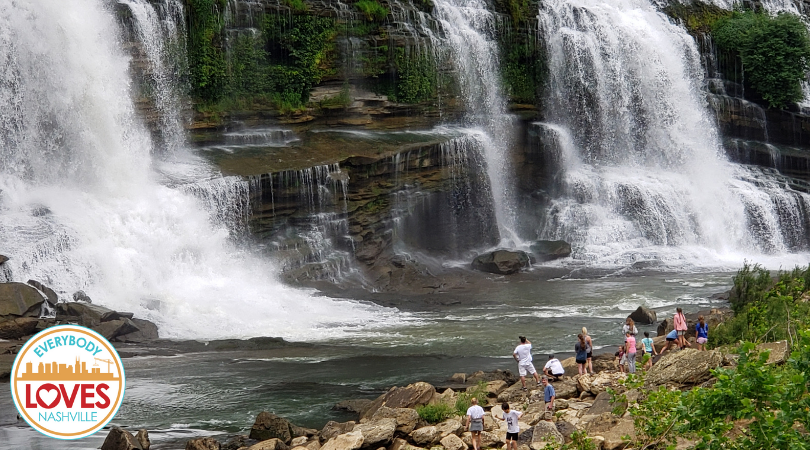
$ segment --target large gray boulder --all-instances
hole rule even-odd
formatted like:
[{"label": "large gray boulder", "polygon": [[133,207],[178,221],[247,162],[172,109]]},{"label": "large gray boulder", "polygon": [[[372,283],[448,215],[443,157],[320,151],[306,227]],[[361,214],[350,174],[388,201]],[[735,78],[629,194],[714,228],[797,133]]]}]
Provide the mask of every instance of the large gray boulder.
[{"label": "large gray boulder", "polygon": [[12,340],[19,339],[25,336],[33,335],[37,331],[37,327],[39,323],[39,319],[32,317],[16,317],[12,319],[0,322],[0,339]]},{"label": "large gray boulder", "polygon": [[435,426],[427,426],[414,430],[411,435],[411,439],[415,444],[425,446],[434,444],[438,442],[441,438],[441,431]]},{"label": "large gray boulder", "polygon": [[767,351],[769,352],[769,356],[767,364],[780,364],[784,363],[789,359],[791,351],[789,341],[784,340],[775,342],[758,344],[756,347],[756,351],[760,352]]},{"label": "large gray boulder", "polygon": [[472,263],[472,269],[485,272],[505,275],[517,273],[523,268],[530,266],[530,260],[528,254],[522,251],[496,250],[496,251],[485,253],[477,256]]},{"label": "large gray boulder", "polygon": [[49,287],[38,281],[31,279],[33,280],[28,280],[27,284],[31,285],[43,293],[46,297],[48,301],[51,305],[56,305],[58,302],[58,295]]},{"label": "large gray boulder", "polygon": [[404,387],[394,387],[373,401],[362,415],[360,419],[367,418],[371,418],[382,405],[391,408],[412,408],[425,405],[430,401],[435,393],[435,388],[428,383],[422,382],[418,382]]},{"label": "large gray boulder", "polygon": [[143,450],[149,450],[151,446],[151,442],[148,434],[148,430],[144,429],[140,429],[135,436],[136,440],[138,441],[141,446]]},{"label": "large gray boulder", "polygon": [[628,316],[630,318],[635,322],[641,324],[654,324],[657,320],[657,316],[656,312],[644,306],[639,306],[635,311]]},{"label": "large gray boulder", "polygon": [[101,450],[145,450],[136,438],[131,433],[116,426],[113,426],[104,441],[101,447]]},{"label": "large gray boulder", "polygon": [[387,418],[379,420],[371,421],[366,423],[362,423],[355,426],[353,432],[359,431],[363,436],[363,447],[371,447],[375,448],[389,444],[392,441],[397,428],[397,420],[393,418]]},{"label": "large gray boulder", "polygon": [[419,414],[415,409],[409,408],[391,408],[384,406],[377,410],[371,418],[372,421],[376,421],[389,418],[392,418],[396,420],[396,431],[406,434],[412,433],[419,419]]},{"label": "large gray boulder", "polygon": [[158,329],[154,323],[144,319],[131,318],[130,320],[132,324],[134,324],[138,331],[131,332],[117,335],[114,340],[117,342],[138,343],[154,340],[159,338]]},{"label": "large gray boulder", "polygon": [[18,317],[27,316],[38,316],[40,311],[41,305],[46,299],[34,288],[26,284],[17,282],[12,282],[8,283],[0,283],[0,321],[2,316],[14,316]]},{"label": "large gray boulder", "polygon": [[364,435],[359,431],[354,431],[337,436],[327,441],[321,448],[321,450],[356,450],[362,447],[364,442]]},{"label": "large gray boulder", "polygon": [[718,351],[699,351],[692,348],[679,351],[666,353],[648,372],[645,378],[645,385],[650,386],[655,386],[667,384],[685,384],[694,385],[708,380],[711,376],[710,370],[720,367],[723,361],[723,355]]},{"label": "large gray boulder", "polygon": [[443,447],[447,450],[467,450],[468,446],[457,436],[452,434],[444,437],[440,442]]},{"label": "large gray boulder", "polygon": [[346,434],[354,430],[355,424],[356,423],[352,421],[341,423],[334,421],[328,421],[321,431],[319,435],[321,440],[326,441],[342,434]]},{"label": "large gray boulder", "polygon": [[547,444],[558,445],[564,444],[565,440],[562,434],[557,429],[553,422],[547,421],[540,421],[534,426],[531,447],[532,449],[537,450],[544,449]]},{"label": "large gray boulder", "polygon": [[259,413],[250,431],[249,438],[261,441],[277,438],[285,444],[289,444],[291,442],[293,435],[291,431],[291,423],[284,418],[268,412],[264,411]]},{"label": "large gray boulder", "polygon": [[570,243],[560,240],[555,241],[539,240],[530,246],[530,250],[538,262],[542,262],[549,261],[570,256],[572,251]]},{"label": "large gray boulder", "polygon": [[92,327],[92,329],[111,341],[119,336],[140,331],[138,327],[129,319],[117,319],[119,320],[106,321]]},{"label": "large gray boulder", "polygon": [[111,317],[111,313],[116,313],[113,310],[97,305],[90,304],[82,302],[66,302],[57,304],[57,317],[62,316],[70,316],[77,317],[80,325],[92,328],[98,326],[103,322],[102,318]]},{"label": "large gray boulder", "polygon": [[219,442],[215,439],[210,437],[200,438],[192,439],[186,442],[185,450],[220,450],[221,446]]}]

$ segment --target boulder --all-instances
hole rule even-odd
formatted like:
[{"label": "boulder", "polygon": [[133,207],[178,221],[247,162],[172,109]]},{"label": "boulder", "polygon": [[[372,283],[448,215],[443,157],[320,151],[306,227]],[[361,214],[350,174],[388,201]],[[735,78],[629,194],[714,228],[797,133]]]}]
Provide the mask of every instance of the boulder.
[{"label": "boulder", "polygon": [[368,407],[361,416],[361,418],[370,418],[380,407],[385,406],[392,408],[413,408],[427,404],[432,398],[435,391],[434,387],[428,383],[422,382],[418,382],[404,387],[396,387],[392,388],[386,393],[382,395],[370,403]]},{"label": "boulder", "polygon": [[372,400],[366,399],[352,399],[339,402],[333,406],[333,410],[345,411],[353,413],[362,414],[368,407],[372,402]]},{"label": "boulder", "polygon": [[249,438],[261,441],[276,438],[282,441],[285,445],[291,442],[293,436],[290,427],[290,422],[283,418],[268,412],[264,411],[259,413],[250,431]]},{"label": "boulder", "polygon": [[4,339],[8,340],[19,339],[25,336],[29,336],[35,334],[40,319],[33,317],[16,317],[14,318],[0,323],[0,339]]},{"label": "boulder", "polygon": [[465,379],[467,384],[476,385],[481,381],[488,382],[501,380],[510,385],[517,381],[519,379],[513,373],[508,370],[502,370],[498,369],[490,372],[479,371],[475,372]]},{"label": "boulder", "polygon": [[466,374],[464,373],[455,373],[447,380],[454,383],[465,384],[466,382]]},{"label": "boulder", "polygon": [[101,447],[101,450],[145,450],[136,438],[131,433],[116,426],[113,426],[104,441]]},{"label": "boulder", "polygon": [[611,403],[611,395],[606,392],[601,392],[596,397],[591,407],[588,412],[588,414],[597,415],[604,413],[613,413],[614,409],[619,408],[623,413],[627,406],[626,402]]},{"label": "boulder", "polygon": [[292,439],[290,445],[292,447],[297,447],[305,445],[308,441],[308,437],[306,436],[299,436],[297,437]]},{"label": "boulder", "polygon": [[56,304],[57,312],[57,317],[62,316],[75,316],[79,318],[80,325],[92,328],[98,326],[102,323],[102,317],[115,311],[98,305],[87,304],[89,303],[66,302]]},{"label": "boulder", "polygon": [[532,449],[537,450],[543,449],[548,444],[554,444],[559,445],[564,444],[565,440],[562,434],[557,429],[553,422],[545,421],[540,421],[533,427],[533,436],[531,446]]},{"label": "boulder", "polygon": [[[505,443],[505,440],[498,435],[498,434],[485,431],[481,431],[481,444],[482,448],[493,447],[499,446]],[[467,446],[472,447],[472,441],[470,432],[465,432],[461,437],[462,440]]]},{"label": "boulder", "polygon": [[756,346],[757,352],[769,351],[769,355],[767,364],[782,364],[788,360],[791,352],[790,345],[787,341],[786,340],[769,343],[763,343]]},{"label": "boulder", "polygon": [[447,450],[467,450],[468,448],[467,444],[464,443],[461,438],[453,434],[451,434],[444,437],[440,442],[443,447]]},{"label": "boulder", "polygon": [[411,439],[415,444],[420,445],[433,445],[441,439],[441,431],[435,426],[428,426],[426,427],[418,428],[411,433]]},{"label": "boulder", "polygon": [[321,448],[321,450],[355,450],[362,447],[364,440],[363,434],[358,431],[354,431],[337,436],[327,441]]},{"label": "boulder", "polygon": [[599,433],[595,435],[604,437],[604,441],[602,448],[606,450],[613,450],[625,448],[628,441],[625,440],[625,436],[629,436],[631,440],[635,439],[635,430],[633,420],[623,418],[617,420],[613,427],[604,432]]},{"label": "boulder", "polygon": [[491,431],[499,429],[499,426],[491,413],[486,413],[484,416],[484,431]]},{"label": "boulder", "polygon": [[553,382],[552,385],[554,387],[557,399],[563,399],[576,398],[579,394],[576,381],[569,379],[565,379],[557,382]]},{"label": "boulder", "polygon": [[529,267],[530,263],[529,256],[523,251],[498,250],[478,255],[473,261],[471,267],[475,270],[491,273],[505,275],[516,273],[525,267]]},{"label": "boulder", "polygon": [[529,247],[532,254],[538,262],[544,262],[566,257],[571,256],[572,249],[570,244],[561,240],[556,241],[538,240]]},{"label": "boulder", "polygon": [[392,441],[397,428],[397,420],[393,418],[387,418],[376,420],[356,425],[353,432],[361,432],[364,440],[363,447],[378,447],[382,445],[388,445]]},{"label": "boulder", "polygon": [[462,432],[464,427],[462,423],[455,419],[449,419],[435,426],[440,434],[440,438],[448,435],[449,434],[454,434],[458,435]]},{"label": "boulder", "polygon": [[[526,399],[528,391],[523,391],[522,386],[520,380],[503,391],[498,395],[497,400],[499,403],[506,402],[512,403],[513,402],[521,402]],[[525,381],[527,382],[527,388],[531,388],[533,383],[534,385],[534,380],[533,379]]]},{"label": "boulder", "polygon": [[82,290],[80,290],[73,293],[72,296],[74,302],[77,302],[92,303],[92,302],[91,298]]},{"label": "boulder", "polygon": [[9,283],[0,283],[0,316],[14,316],[18,317],[27,316],[38,316],[40,311],[41,304],[46,300],[36,289],[26,284],[17,282],[11,282]]},{"label": "boulder", "polygon": [[343,423],[332,421],[328,421],[320,433],[320,440],[327,441],[339,435],[348,433],[352,431],[355,426],[355,422],[351,421]]},{"label": "boulder", "polygon": [[135,436],[136,440],[138,441],[141,446],[142,450],[149,450],[151,446],[151,442],[148,435],[148,431],[145,429],[140,429]]},{"label": "boulder", "polygon": [[43,293],[48,301],[52,306],[58,304],[58,295],[52,289],[45,285],[35,280],[28,280],[26,283],[34,287]]},{"label": "boulder", "polygon": [[414,429],[419,419],[419,414],[415,409],[407,408],[391,408],[384,406],[377,410],[371,418],[372,421],[375,421],[388,418],[392,418],[396,420],[396,431],[406,434],[410,434]]},{"label": "boulder", "polygon": [[657,321],[657,317],[656,312],[644,306],[639,306],[635,311],[628,316],[631,319],[635,322],[641,324],[652,324]]},{"label": "boulder", "polygon": [[119,319],[117,320],[103,322],[91,328],[109,340],[113,340],[119,336],[140,331],[138,327],[129,319]]},{"label": "boulder", "polygon": [[557,430],[563,437],[566,442],[572,442],[571,435],[579,429],[573,424],[564,420],[559,420],[554,423]]},{"label": "boulder", "polygon": [[139,343],[154,340],[159,338],[158,329],[154,323],[150,321],[142,319],[132,318],[130,321],[137,327],[138,331],[128,333],[116,336],[115,339],[116,342]]},{"label": "boulder", "polygon": [[571,357],[560,361],[565,371],[565,376],[570,377],[574,377],[579,374],[578,367],[575,357]]},{"label": "boulder", "polygon": [[496,381],[491,381],[486,384],[485,389],[490,397],[496,397],[504,390],[509,386],[505,381],[501,380],[494,380]]},{"label": "boulder", "polygon": [[237,450],[239,449],[248,448],[254,440],[250,440],[247,435],[238,435],[229,439],[223,444],[221,444],[221,450]]},{"label": "boulder", "polygon": [[0,255],[0,265],[2,265],[10,259],[8,257],[4,255]]},{"label": "boulder", "polygon": [[265,440],[255,444],[249,447],[248,450],[287,450],[288,446],[284,442],[277,438],[273,438],[271,439]]},{"label": "boulder", "polygon": [[198,438],[190,440],[186,442],[185,450],[220,450],[221,448],[220,443],[216,439],[209,437],[204,438]]},{"label": "boulder", "polygon": [[723,355],[718,351],[700,351],[693,349],[686,349],[681,351],[665,353],[660,359],[646,374],[645,381],[646,386],[656,386],[670,383],[683,384],[698,384],[708,380],[711,376],[710,371],[720,366],[723,360]]},{"label": "boulder", "polygon": [[387,448],[386,450],[406,450],[406,448],[408,448],[413,449],[414,447],[409,444],[405,439],[397,438],[395,438],[392,442]]},{"label": "boulder", "polygon": [[619,385],[619,380],[623,380],[628,375],[618,372],[611,372],[604,371],[594,374],[587,374],[576,377],[579,391],[589,393],[595,396],[602,392],[605,392],[608,387],[614,388]]}]

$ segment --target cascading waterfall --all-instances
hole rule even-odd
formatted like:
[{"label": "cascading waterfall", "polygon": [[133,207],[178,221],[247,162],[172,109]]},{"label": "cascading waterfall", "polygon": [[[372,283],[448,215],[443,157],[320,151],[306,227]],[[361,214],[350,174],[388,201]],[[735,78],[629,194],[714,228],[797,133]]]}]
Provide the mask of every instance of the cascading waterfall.
[{"label": "cascading waterfall", "polygon": [[576,244],[578,258],[606,264],[623,264],[641,259],[658,258],[672,262],[702,264],[762,253],[779,253],[807,246],[796,237],[805,234],[806,213],[790,211],[787,205],[807,203],[807,194],[788,190],[778,193],[764,171],[755,177],[724,159],[716,130],[706,111],[705,96],[701,90],[702,70],[695,43],[685,31],[672,23],[647,0],[551,0],[540,5],[541,27],[547,47],[550,74],[546,114],[551,123],[535,125],[558,137],[555,150],[560,154],[558,192],[543,227],[538,232],[541,237],[569,239]]},{"label": "cascading waterfall", "polygon": [[495,213],[503,244],[512,246],[519,240],[515,234],[516,224],[514,205],[514,188],[508,180],[512,172],[509,156],[510,145],[514,142],[514,117],[508,114],[505,97],[502,91],[498,57],[499,51],[495,40],[496,26],[496,16],[489,10],[484,0],[438,0],[433,2],[434,15],[441,25],[444,36],[436,44],[448,46],[467,113],[466,118],[467,126],[482,128],[487,135],[483,146],[492,193]]},{"label": "cascading waterfall", "polygon": [[[63,298],[82,288],[98,303],[158,322],[162,336],[207,338],[270,335],[294,339],[326,338],[402,320],[394,311],[355,302],[337,301],[313,296],[308,292],[285,287],[275,280],[275,267],[232,244],[228,229],[210,216],[197,198],[181,187],[184,175],[212,172],[207,168],[187,170],[183,156],[153,161],[151,136],[137,120],[129,93],[128,61],[119,48],[117,20],[102,0],[66,0],[58,3],[45,0],[2,0],[0,12],[0,252],[10,258],[6,265],[14,280],[37,279],[54,288]],[[206,194],[200,198],[216,204],[218,199]]]},{"label": "cascading waterfall", "polygon": [[145,0],[120,0],[121,4],[129,8],[133,18],[132,24],[140,46],[146,57],[148,64],[149,93],[155,104],[159,119],[159,128],[164,146],[171,152],[181,147],[185,138],[181,115],[183,107],[178,86],[178,82],[187,65],[185,56],[186,38],[184,9],[180,0],[162,0],[151,3]]}]

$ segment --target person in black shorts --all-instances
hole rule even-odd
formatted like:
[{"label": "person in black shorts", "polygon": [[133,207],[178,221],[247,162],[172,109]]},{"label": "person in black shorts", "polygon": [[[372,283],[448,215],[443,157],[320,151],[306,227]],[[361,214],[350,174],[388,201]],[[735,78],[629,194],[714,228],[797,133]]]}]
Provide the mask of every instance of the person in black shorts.
[{"label": "person in black shorts", "polygon": [[506,440],[507,446],[506,450],[518,450],[518,438],[520,430],[518,421],[522,414],[522,412],[511,410],[508,402],[504,402],[502,405],[503,413],[503,418],[498,418],[507,422],[507,431]]}]

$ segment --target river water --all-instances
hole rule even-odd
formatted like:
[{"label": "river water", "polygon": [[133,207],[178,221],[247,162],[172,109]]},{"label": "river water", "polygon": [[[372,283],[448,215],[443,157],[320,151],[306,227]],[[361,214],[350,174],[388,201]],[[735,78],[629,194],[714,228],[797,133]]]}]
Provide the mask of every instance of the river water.
[{"label": "river water", "polygon": [[[512,277],[486,277],[467,290],[439,295],[442,305],[415,300],[399,299],[408,306],[399,309],[403,324],[358,333],[351,338],[313,339],[279,350],[193,353],[169,357],[159,356],[124,358],[128,385],[123,406],[112,423],[132,429],[148,428],[157,449],[182,449],[187,438],[214,435],[225,437],[249,430],[257,414],[263,410],[272,411],[299,425],[319,429],[329,420],[355,420],[355,416],[330,410],[337,401],[355,398],[375,398],[389,387],[424,380],[440,386],[454,373],[499,369],[517,371],[511,355],[519,335],[525,335],[533,342],[536,365],[541,365],[549,352],[569,357],[580,328],[586,325],[598,351],[609,351],[621,341],[620,330],[624,317],[641,304],[655,309],[660,318],[671,316],[677,304],[688,312],[726,305],[723,301],[708,298],[731,287],[731,272],[676,273],[605,270],[577,278],[576,271],[537,269]],[[25,426],[17,426],[9,391],[0,391],[0,449],[52,449],[54,442]],[[107,432],[102,430],[96,436],[76,442],[60,443],[60,448],[83,449],[98,448]],[[640,326],[640,331],[654,331],[654,326]]]}]

